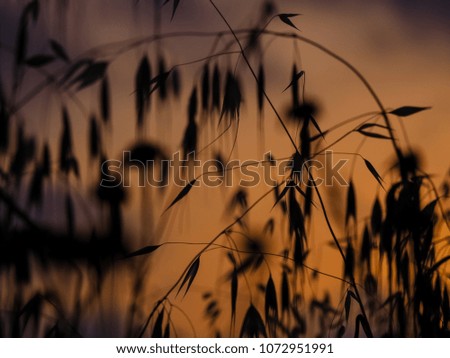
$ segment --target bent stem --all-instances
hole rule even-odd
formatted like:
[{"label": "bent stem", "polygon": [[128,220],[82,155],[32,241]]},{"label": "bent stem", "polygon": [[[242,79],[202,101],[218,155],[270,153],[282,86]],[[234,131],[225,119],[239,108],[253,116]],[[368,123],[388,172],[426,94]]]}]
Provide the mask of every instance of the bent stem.
[{"label": "bent stem", "polygon": [[[345,265],[347,264],[347,259],[339,242],[335,234],[328,216],[322,197],[318,188],[314,180],[311,180],[313,184],[316,193],[318,197],[327,226],[337,247]],[[360,308],[361,312],[367,323],[368,332],[366,332],[368,338],[373,338],[373,333],[365,310],[364,305],[357,286],[355,278],[352,272],[350,278],[351,284],[356,294],[358,304]]]},{"label": "bent stem", "polygon": [[[268,34],[280,37],[291,38],[304,42],[318,49],[338,61],[346,67],[361,81],[375,101],[380,110],[389,133],[390,139],[397,157],[400,162],[403,158],[403,155],[395,139],[392,127],[385,108],[380,98],[372,86],[369,82],[356,67],[339,55],[315,41],[303,36],[293,33],[286,34],[282,32],[270,31],[266,30],[262,32]],[[403,179],[406,179],[406,175],[402,170],[401,174]]]},{"label": "bent stem", "polygon": [[161,299],[157,301],[154,307],[150,313],[144,325],[139,334],[139,338],[142,338],[149,324],[151,319],[157,310],[182,281],[192,264],[205,252],[214,245],[217,240],[223,235],[227,233],[233,226],[239,222],[255,207],[266,197],[274,191],[277,187],[281,185],[286,181],[282,181],[276,186],[267,191],[262,195],[250,206],[240,215],[231,223],[223,229],[208,243],[194,256],[190,262],[185,268],[182,273],[173,285],[169,289],[166,293]]}]

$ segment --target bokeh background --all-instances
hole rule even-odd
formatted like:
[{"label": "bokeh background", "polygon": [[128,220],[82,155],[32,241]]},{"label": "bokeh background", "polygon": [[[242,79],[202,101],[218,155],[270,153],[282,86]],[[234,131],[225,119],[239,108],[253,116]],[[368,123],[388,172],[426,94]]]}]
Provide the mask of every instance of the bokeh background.
[{"label": "bokeh background", "polygon": [[[134,87],[136,71],[143,55],[147,54],[153,66],[163,57],[167,66],[191,62],[209,55],[216,38],[188,35],[194,32],[227,31],[226,25],[206,0],[181,0],[172,21],[172,3],[162,7],[158,1],[89,1],[40,1],[40,14],[37,23],[29,26],[28,54],[48,53],[48,38],[55,39],[62,44],[71,58],[89,55],[110,62],[108,69],[111,101],[111,121],[103,134],[103,147],[109,159],[120,159],[122,151],[130,147],[140,138],[145,138],[169,153],[180,150],[187,119],[187,105],[192,86],[199,83],[203,63],[196,63],[180,67],[182,94],[179,100],[155,98],[141,133],[136,130]],[[410,145],[419,156],[422,168],[432,175],[436,183],[443,182],[449,166],[448,145],[450,102],[450,23],[450,3],[441,0],[421,1],[284,1],[273,1],[277,13],[297,13],[301,15],[291,19],[300,30],[299,34],[316,41],[342,56],[364,74],[388,109],[408,105],[433,107],[428,110],[402,120],[406,131],[394,120],[395,134],[405,148]],[[22,123],[28,135],[36,136],[39,149],[45,141],[57,149],[62,129],[61,106],[65,105],[70,113],[75,152],[79,160],[80,177],[71,179],[69,184],[56,178],[46,187],[43,202],[39,208],[27,206],[26,184],[32,173],[31,168],[20,187],[9,187],[15,200],[34,220],[44,223],[56,231],[65,229],[65,194],[68,187],[73,196],[76,231],[88,235],[94,227],[100,233],[107,224],[105,209],[93,202],[98,169],[89,157],[88,146],[89,117],[99,114],[98,85],[91,86],[71,96],[50,84],[20,108],[15,121]],[[306,73],[305,97],[317,105],[317,119],[323,131],[357,114],[379,110],[375,102],[357,78],[341,64],[307,44],[286,39],[262,39],[267,92],[281,113],[287,114],[290,99],[283,90],[290,82],[293,62]],[[175,242],[206,243],[231,221],[236,213],[226,211],[236,188],[197,188],[168,212],[162,213],[180,191],[180,187],[170,186],[164,190],[132,187],[128,190],[123,212],[123,230],[127,251],[171,241]],[[137,300],[136,326],[142,323],[155,302],[173,284],[200,246],[192,245],[169,245],[159,248],[157,256],[133,258],[133,263],[118,261],[103,273],[101,289],[80,317],[80,333],[84,336],[120,336],[126,334],[127,309],[135,294],[136,282],[130,272],[139,272],[142,281]],[[243,60],[236,54],[220,58],[217,62],[240,73],[244,91],[237,144],[232,154],[234,158],[262,160],[265,152],[270,151],[278,158],[292,155],[292,149],[274,115],[266,104],[264,112],[264,137],[258,136],[256,87]],[[227,258],[216,250],[205,256],[190,292],[184,299],[177,297],[174,315],[180,336],[206,336],[215,334],[204,314],[206,304],[202,296],[210,290],[225,307],[229,298],[229,284],[225,279]],[[4,91],[14,103],[19,103],[46,78],[41,71],[27,70],[20,89],[12,96],[14,54],[21,11],[28,2],[3,0],[0,4],[1,77]],[[25,296],[51,288],[64,297],[62,306],[68,317],[76,304],[77,291],[88,297],[92,286],[90,270],[64,263],[45,267],[35,262]],[[343,267],[319,212],[310,225],[308,265],[334,275],[341,275]],[[348,158],[350,162],[343,171],[348,180],[351,175],[358,189],[358,213],[362,218],[369,215],[370,206],[380,189],[362,161],[352,156],[337,154],[337,158]],[[218,5],[234,29],[251,28],[259,23],[264,1],[218,1]],[[389,183],[389,169],[394,163],[392,147],[377,140],[366,140],[360,151]],[[306,297],[321,297],[329,290],[334,305],[342,304],[342,283],[329,277],[321,276],[304,284]],[[326,201],[339,237],[343,236],[345,188],[325,188]],[[247,223],[257,237],[269,217],[278,217],[271,209],[273,202],[268,199],[249,215]],[[2,270],[1,310],[8,311],[17,283],[11,270]],[[361,136],[353,134],[332,148],[337,152],[354,152],[361,143]],[[228,157],[234,131],[204,152],[204,159],[220,150]],[[132,47],[122,52],[126,45],[156,33],[178,35]],[[284,228],[279,227],[274,236],[265,241],[265,249],[279,252]],[[276,18],[269,25],[270,30],[290,32],[294,30]],[[214,126],[199,134],[200,148],[212,139]],[[263,185],[249,190],[248,202],[252,202],[268,188]],[[351,123],[333,133],[329,143],[354,127]],[[48,67],[50,73],[64,68],[64,64],[53,64]],[[249,298],[249,293],[242,293],[238,298],[242,307]],[[217,49],[231,42],[229,36],[220,40]],[[250,56],[250,60],[256,67],[260,59]],[[54,312],[50,309],[45,314],[49,321]],[[2,162],[6,167],[8,159],[3,157]],[[233,43],[229,50],[238,50]]]}]

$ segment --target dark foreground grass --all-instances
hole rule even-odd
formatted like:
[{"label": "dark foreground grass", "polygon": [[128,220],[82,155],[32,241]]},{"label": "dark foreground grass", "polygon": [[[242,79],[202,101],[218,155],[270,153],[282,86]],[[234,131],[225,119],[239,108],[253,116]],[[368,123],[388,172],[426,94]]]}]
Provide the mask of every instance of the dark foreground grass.
[{"label": "dark foreground grass", "polygon": [[[10,66],[2,66],[0,88],[0,336],[62,337],[108,335],[168,337],[186,329],[186,320],[195,329],[189,308],[179,306],[186,296],[192,295],[199,272],[210,269],[205,258],[212,250],[219,250],[226,263],[218,280],[224,280],[227,293],[219,297],[214,284],[203,291],[204,319],[210,326],[210,335],[250,337],[347,336],[364,337],[449,337],[450,308],[446,267],[448,259],[448,211],[446,207],[449,188],[448,176],[439,187],[423,169],[416,153],[398,140],[391,120],[396,117],[401,120],[429,108],[406,105],[387,112],[375,89],[353,65],[327,48],[301,35],[295,24],[296,14],[277,14],[276,4],[267,1],[248,29],[234,29],[213,0],[202,5],[212,7],[227,30],[218,32],[160,33],[158,23],[177,19],[178,1],[167,1],[172,8],[168,19],[157,0],[153,9],[154,33],[117,43],[108,43],[83,53],[72,54],[71,46],[52,39],[34,39],[33,30],[44,21],[41,10],[49,5],[33,0],[20,10],[12,48],[1,45],[1,56],[10,58]],[[291,152],[283,153],[290,163],[284,176],[253,201],[252,188],[235,186],[227,209],[231,224],[217,228],[217,235],[201,244],[170,237],[149,246],[147,238],[156,233],[153,211],[164,216],[185,203],[205,174],[189,177],[183,189],[171,185],[174,173],[167,167],[167,143],[161,137],[170,137],[169,127],[160,128],[160,136],[149,135],[150,121],[167,107],[185,105],[186,122],[173,123],[173,131],[180,133],[182,158],[188,160],[191,153],[223,163],[224,169],[212,170],[220,179],[238,169],[225,166],[237,152],[243,100],[255,102],[254,128],[261,152],[276,148],[265,148],[265,123],[269,118],[278,122]],[[296,57],[292,59],[291,77],[281,95],[290,102],[288,111],[279,111],[277,102],[268,95],[267,41],[287,41],[312,45],[344,66],[361,81],[379,109],[341,122],[325,130],[316,118],[317,106],[305,98],[307,71]],[[116,159],[111,139],[115,82],[110,69],[117,57],[136,50],[141,54],[135,68],[127,69],[133,81],[135,122],[126,119],[135,134],[125,169],[137,162],[145,163],[144,171],[158,172],[162,181],[177,192],[166,207],[157,210],[163,188],[144,188],[140,192],[140,222],[142,240],[136,248],[123,222],[130,190],[104,163]],[[332,220],[326,199],[328,193],[318,183],[309,164],[352,134],[393,148],[395,163],[383,177],[370,160],[356,151],[345,154],[361,162],[377,186],[369,218],[358,213],[358,198],[366,188],[355,185],[357,173],[351,173],[345,191],[344,219],[340,227]],[[158,296],[148,303],[146,282],[152,273],[151,260],[166,247],[198,245],[176,280],[156,289]],[[318,219],[325,221],[327,235],[338,252],[341,271],[329,273],[309,262],[311,232]],[[167,41],[194,37],[212,46],[209,55],[173,65],[160,46]],[[34,114],[27,106],[32,102],[45,103],[49,92],[58,102],[59,114],[48,122],[60,129],[57,139],[29,124]],[[319,275],[341,282],[341,302],[332,299],[326,287],[315,284],[320,294],[308,293],[310,282],[316,282]],[[114,333],[109,329],[116,318],[104,316],[94,332],[88,330],[90,317],[107,307],[110,313],[121,309],[120,328]],[[272,209],[260,217],[265,227],[255,234],[249,216],[267,200],[272,200]],[[111,308],[110,296],[123,295],[125,305]],[[88,134],[83,137],[74,117],[84,117]],[[339,137],[334,136],[337,129],[352,122],[355,127]],[[194,66],[197,70],[189,81],[182,83],[182,75]],[[95,106],[84,94],[88,89],[96,94]],[[273,23],[284,22],[284,31],[271,30]],[[261,163],[272,163],[276,159],[268,155]],[[44,43],[36,53],[34,42]],[[71,17],[69,9],[60,10]],[[52,224],[49,215],[57,218]]]}]

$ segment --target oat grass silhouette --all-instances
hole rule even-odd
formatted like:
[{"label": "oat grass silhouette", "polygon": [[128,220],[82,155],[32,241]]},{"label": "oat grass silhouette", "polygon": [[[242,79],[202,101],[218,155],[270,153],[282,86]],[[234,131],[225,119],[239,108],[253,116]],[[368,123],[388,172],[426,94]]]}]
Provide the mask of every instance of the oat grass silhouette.
[{"label": "oat grass silhouette", "polygon": [[[53,6],[38,0],[31,1],[21,10],[12,47],[1,43],[1,55],[10,59],[10,66],[2,66],[0,81],[0,273],[2,293],[0,297],[0,336],[39,337],[107,336],[117,334],[110,330],[114,319],[100,314],[103,325],[89,332],[89,317],[111,304],[118,286],[128,289],[119,335],[134,337],[169,337],[196,334],[195,321],[182,301],[194,293],[200,272],[209,270],[207,256],[218,251],[225,261],[216,282],[224,282],[225,294],[214,287],[202,288],[205,318],[211,335],[249,337],[351,336],[358,337],[449,337],[450,310],[446,265],[449,261],[447,236],[440,236],[449,229],[447,201],[450,184],[449,174],[439,188],[422,168],[419,155],[399,141],[392,124],[430,108],[406,105],[389,111],[364,75],[344,58],[300,33],[294,13],[278,13],[274,2],[265,1],[254,26],[234,29],[216,1],[209,0],[201,5],[212,9],[226,31],[161,32],[161,22],[176,23],[180,4],[188,9],[190,4],[174,0],[152,2],[153,32],[146,36],[98,46],[74,55],[70,43],[33,38],[33,31],[43,20],[42,8]],[[290,146],[288,171],[254,201],[250,201],[252,188],[235,186],[226,206],[229,225],[217,228],[217,234],[205,242],[183,240],[171,236],[155,242],[152,238],[162,231],[155,217],[164,218],[186,203],[205,175],[214,174],[222,179],[240,168],[225,166],[238,152],[242,107],[252,99],[255,103],[255,139],[261,152],[266,151],[267,121],[272,117],[283,131],[284,140]],[[310,45],[341,64],[360,81],[379,109],[346,119],[329,128],[321,128],[316,105],[305,98],[308,69],[299,66],[299,59],[293,58],[290,78],[279,92],[289,100],[289,110],[283,112],[269,94],[267,41],[288,41]],[[357,208],[362,189],[355,185],[357,174],[352,168],[347,187],[343,226],[337,228],[326,205],[328,193],[319,184],[310,163],[353,135],[391,147],[396,158],[391,168],[383,174],[359,150],[340,153],[362,163],[376,185],[370,217],[362,217]],[[118,171],[104,164],[117,158],[112,141],[113,121],[117,108],[113,94],[118,84],[111,69],[119,57],[137,50],[141,57],[127,73],[133,84],[135,122],[125,121],[135,134],[126,150],[131,154],[121,168],[138,167],[146,172],[157,173],[165,185],[140,190],[140,218],[133,218],[133,225],[140,225],[138,246],[132,244],[124,219],[131,190]],[[223,168],[190,177],[187,169],[185,187],[171,185],[174,174],[167,165],[167,144],[154,137],[169,137],[171,130],[181,135],[179,150],[189,167],[191,152],[224,164]],[[166,247],[191,248],[186,266],[165,291],[157,287],[149,305],[146,283],[152,275],[153,261]],[[311,233],[316,218],[324,219],[328,235],[340,258],[341,274],[327,272],[309,261]],[[213,40],[209,54],[176,64],[162,49],[166,42],[188,39]],[[48,120],[60,131],[57,139],[32,127],[30,103],[45,103],[48,92],[57,99],[59,116]],[[159,135],[150,135],[149,127],[155,116],[183,103],[185,122],[159,124]],[[319,295],[308,291],[319,275],[340,282],[341,301],[336,302],[324,287]],[[270,199],[272,208],[263,215],[265,225],[258,231],[248,217]],[[333,137],[337,129],[351,124],[355,127],[339,137]],[[73,118],[84,118],[87,135],[80,135],[80,125]],[[160,195],[170,198],[166,206],[157,211]],[[276,160],[270,154],[256,164],[273,164]],[[123,270],[128,286],[120,286],[119,270]],[[60,15],[71,16],[70,8],[60,7]],[[183,78],[190,68],[196,69],[189,80]],[[47,212],[57,217],[57,222],[49,223]],[[145,2],[130,4],[138,11]],[[272,29],[277,23],[284,26],[281,32]],[[97,97],[86,98],[87,89]],[[254,81],[249,87],[246,74]],[[45,45],[33,46],[34,40]],[[51,201],[60,203],[50,208]]]}]

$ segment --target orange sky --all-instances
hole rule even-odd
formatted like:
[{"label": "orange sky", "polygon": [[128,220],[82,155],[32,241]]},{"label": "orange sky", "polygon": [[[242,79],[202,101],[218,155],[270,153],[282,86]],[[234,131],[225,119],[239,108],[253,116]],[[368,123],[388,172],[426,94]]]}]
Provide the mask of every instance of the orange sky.
[{"label": "orange sky", "polygon": [[[279,12],[302,13],[292,21],[301,29],[300,34],[322,44],[345,58],[363,73],[377,92],[386,108],[396,108],[404,105],[431,106],[432,110],[404,119],[409,141],[423,156],[424,169],[435,176],[435,182],[439,184],[450,165],[447,157],[450,104],[450,49],[448,45],[450,29],[445,20],[450,12],[447,8],[435,10],[432,1],[426,10],[418,1],[406,9],[403,1],[377,1],[363,6],[357,1],[344,1],[337,5],[331,1],[276,1]],[[321,105],[318,120],[323,131],[341,121],[361,113],[378,110],[375,102],[357,79],[343,66],[307,44],[298,43],[297,50],[290,40],[265,41],[267,48],[264,58],[267,74],[267,91],[282,114],[290,98],[282,91],[290,81],[292,58],[307,73],[306,96]],[[136,9],[122,1],[71,1],[65,24],[62,15],[49,6],[43,6],[43,19],[36,28],[33,51],[46,51],[46,45],[41,39],[51,37],[66,45],[69,53],[74,57],[96,46],[146,35],[152,31],[152,7],[142,0]],[[140,210],[142,190],[130,191],[131,197],[125,216],[127,231],[135,237],[129,247],[135,248],[164,241],[183,241],[206,242],[230,221],[223,210],[230,197],[232,190],[200,188],[191,192],[185,201],[160,218],[160,214],[180,189],[171,187],[164,195],[153,194],[152,214],[157,226],[164,228],[142,242],[139,238],[141,230]],[[212,39],[186,37],[140,47],[121,55],[109,66],[113,103],[113,131],[108,140],[108,154],[116,158],[135,139],[134,72],[144,52],[156,63],[156,54],[160,49],[171,64],[184,63],[208,55]],[[169,22],[171,8],[164,9],[162,32],[209,31],[226,30],[225,26],[206,0],[182,1],[173,21]],[[186,94],[180,104],[153,104],[148,131],[150,137],[170,152],[178,149],[186,122]],[[254,82],[241,59],[237,68],[242,75],[245,91],[236,155],[242,158],[262,160],[257,148],[255,116]],[[23,109],[24,116],[38,116],[27,127],[52,141],[58,141],[60,129],[57,119],[61,99],[50,89]],[[153,300],[171,284],[190,257],[186,248],[170,246],[152,260],[152,281],[159,288],[145,295]],[[323,245],[332,239],[323,229],[324,223],[319,212],[312,228],[310,265],[340,275],[343,266],[335,259],[337,251]],[[216,1],[234,28],[253,26],[258,15],[254,10],[262,1]],[[266,105],[265,112],[266,146],[278,157],[290,156],[292,150],[274,115]],[[361,217],[365,217],[376,194],[377,184],[361,162],[357,161],[354,180],[357,186],[364,187],[357,198]],[[360,153],[372,162],[380,173],[386,173],[393,156],[392,147],[377,140],[367,140]],[[80,157],[86,157],[84,138],[87,128],[86,114],[69,104]],[[220,271],[225,259],[211,254],[208,273],[200,272],[196,290],[202,293],[202,288],[210,283],[210,272]],[[87,113],[97,110],[97,88],[93,87],[80,92],[79,97]],[[254,228],[263,225],[271,206],[271,198],[256,212],[249,215]],[[200,66],[184,67],[183,80],[185,91],[189,93],[193,76],[200,76]],[[10,21],[19,15],[14,1],[4,1],[0,6],[0,19],[10,14]],[[338,196],[327,201],[334,215],[334,222],[338,227],[344,215],[337,204],[346,196]],[[362,138],[353,133],[346,141],[335,147],[336,151],[354,151]],[[10,46],[14,40],[14,31],[2,22],[2,42]],[[271,31],[292,31],[277,18],[270,26]],[[54,222],[59,203],[52,203],[47,220]],[[90,173],[86,161],[82,160],[83,182],[89,182]],[[334,290],[341,286],[328,279],[323,279],[320,284]],[[393,119],[396,135],[405,144],[404,136],[398,123]],[[326,139],[330,142],[353,126],[349,125]],[[107,59],[112,46],[97,53]],[[235,66],[237,55],[228,59],[230,65]],[[81,187],[81,195],[88,195],[90,189]],[[256,200],[260,187],[250,197],[250,201]],[[199,296],[186,299],[188,305]],[[177,261],[167,267],[167,260]]]}]

